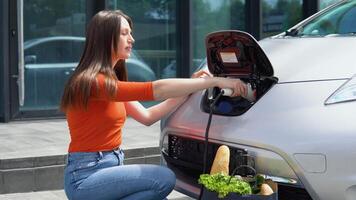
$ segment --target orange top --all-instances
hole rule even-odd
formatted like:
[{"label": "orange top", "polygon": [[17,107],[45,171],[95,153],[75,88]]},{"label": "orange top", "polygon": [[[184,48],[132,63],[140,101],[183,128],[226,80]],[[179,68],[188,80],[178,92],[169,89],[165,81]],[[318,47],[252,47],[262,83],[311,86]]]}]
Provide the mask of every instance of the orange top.
[{"label": "orange top", "polygon": [[153,100],[153,95],[152,82],[127,82],[117,81],[117,94],[114,100],[109,100],[105,87],[105,76],[100,73],[97,77],[99,87],[98,94],[95,94],[97,90],[93,86],[91,97],[89,98],[87,110],[81,109],[69,109],[66,113],[71,139],[69,147],[69,152],[86,152],[105,151],[114,149],[120,146],[122,141],[121,135],[122,135],[121,131],[126,119],[126,110],[123,101],[143,100]]}]

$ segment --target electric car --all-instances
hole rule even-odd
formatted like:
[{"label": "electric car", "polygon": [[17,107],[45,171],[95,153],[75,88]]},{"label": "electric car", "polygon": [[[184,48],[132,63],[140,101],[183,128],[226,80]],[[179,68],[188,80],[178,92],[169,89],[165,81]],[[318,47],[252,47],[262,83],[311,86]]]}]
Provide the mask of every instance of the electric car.
[{"label": "electric car", "polygon": [[[231,154],[230,159],[230,172],[238,165],[241,154],[247,153],[254,158],[253,164],[257,172],[277,182],[279,199],[284,200],[356,200],[356,60],[356,1],[342,1],[319,12],[281,34],[256,42],[253,37],[244,32],[230,30],[211,33],[206,38],[206,46],[207,58],[203,66],[215,76],[234,78],[239,78],[252,86],[255,95],[253,99],[238,97],[220,96],[221,89],[214,88],[192,94],[188,100],[161,122],[160,144],[162,156],[162,162],[174,171],[177,177],[176,190],[194,198],[199,197],[200,185],[196,182],[205,165],[209,170],[217,148],[223,144],[229,146]],[[208,141],[206,162],[204,164],[205,140],[207,135]],[[210,127],[208,122],[210,113],[212,117]]]}]

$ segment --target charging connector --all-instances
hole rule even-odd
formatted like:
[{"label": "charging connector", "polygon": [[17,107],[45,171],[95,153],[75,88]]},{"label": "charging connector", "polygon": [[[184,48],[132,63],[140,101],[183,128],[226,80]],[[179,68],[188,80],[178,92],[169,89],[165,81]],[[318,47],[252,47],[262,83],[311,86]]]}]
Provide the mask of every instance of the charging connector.
[{"label": "charging connector", "polygon": [[[256,90],[251,87],[253,86],[249,83],[246,84],[247,89],[247,93],[246,95],[242,95],[240,96],[251,102],[254,102],[256,99]],[[220,90],[223,91],[223,96],[227,96],[231,97],[232,96],[233,90],[229,88],[224,88]]]},{"label": "charging connector", "polygon": [[227,96],[231,97],[233,92],[233,90],[229,88],[224,88],[220,90],[224,93],[221,95],[225,96]]}]

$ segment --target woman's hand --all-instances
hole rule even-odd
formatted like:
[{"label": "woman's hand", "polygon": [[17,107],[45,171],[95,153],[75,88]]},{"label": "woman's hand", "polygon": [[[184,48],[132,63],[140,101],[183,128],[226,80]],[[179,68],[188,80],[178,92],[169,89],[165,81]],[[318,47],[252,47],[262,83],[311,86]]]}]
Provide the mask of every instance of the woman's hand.
[{"label": "woman's hand", "polygon": [[[247,94],[247,88],[246,84],[239,79],[221,78],[217,78],[219,83],[218,82],[218,87],[222,88],[220,89],[227,88],[234,90],[231,96],[235,97],[236,96],[246,96]],[[208,72],[204,70],[200,70],[192,74],[191,78],[197,78],[208,77],[212,77],[212,75]]]},{"label": "woman's hand", "polygon": [[222,78],[216,77],[217,81],[217,86],[222,89],[227,88],[234,90],[232,91],[234,92],[230,95],[233,97],[238,96],[247,96],[247,87],[245,83],[239,79],[226,78]]}]

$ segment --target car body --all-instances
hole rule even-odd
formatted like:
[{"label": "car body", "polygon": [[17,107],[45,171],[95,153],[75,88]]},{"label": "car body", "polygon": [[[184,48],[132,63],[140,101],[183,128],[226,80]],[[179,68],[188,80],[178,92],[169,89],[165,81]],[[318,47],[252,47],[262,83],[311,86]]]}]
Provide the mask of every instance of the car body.
[{"label": "car body", "polygon": [[[233,155],[245,150],[254,157],[256,171],[273,179],[279,184],[279,199],[318,200],[347,200],[356,199],[356,114],[356,64],[355,60],[356,50],[356,1],[342,1],[319,12],[281,34],[261,40],[254,48],[262,50],[255,54],[256,61],[251,62],[259,67],[262,59],[262,78],[256,78],[260,81],[271,80],[257,95],[257,100],[246,107],[241,99],[230,101],[228,96],[218,101],[229,101],[239,112],[231,113],[231,108],[218,110],[221,103],[216,105],[209,130],[208,167],[211,163],[216,149],[223,144],[228,145],[232,154],[230,158],[230,173],[237,158]],[[160,144],[162,152],[162,161],[176,173],[177,177],[176,189],[189,196],[198,197],[200,189],[196,179],[202,171],[205,133],[209,116],[209,92],[203,91],[192,94],[188,100],[162,122]],[[249,82],[249,78],[254,79],[256,74],[247,72],[248,78],[241,76],[239,69],[223,65],[223,69],[214,71],[214,59],[211,59],[210,42],[208,46],[208,68],[214,75],[242,79]],[[225,34],[235,34],[237,40],[244,40],[250,35],[232,31]],[[324,21],[329,21],[335,28],[324,30]]]},{"label": "car body", "polygon": [[[59,104],[60,98],[62,94],[65,83],[76,67],[78,63],[84,47],[85,41],[85,37],[61,36],[54,37],[46,37],[29,40],[24,43],[24,60],[25,64],[24,68],[25,78],[25,102],[22,110],[40,110],[57,109]],[[151,81],[156,79],[156,75],[149,66],[140,59],[135,51],[133,51],[130,58],[126,60],[126,64],[128,75],[128,79],[131,81]]]}]

